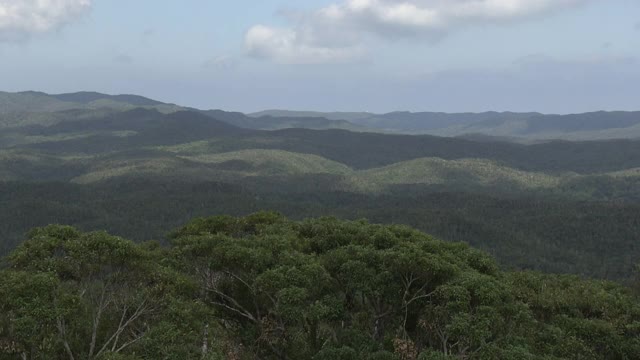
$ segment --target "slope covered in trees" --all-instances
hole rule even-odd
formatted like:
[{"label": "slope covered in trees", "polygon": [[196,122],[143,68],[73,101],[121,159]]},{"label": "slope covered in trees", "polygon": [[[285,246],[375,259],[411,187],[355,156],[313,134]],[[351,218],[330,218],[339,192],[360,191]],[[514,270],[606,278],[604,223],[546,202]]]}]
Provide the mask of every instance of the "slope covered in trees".
[{"label": "slope covered in trees", "polygon": [[526,272],[502,272],[489,256],[460,243],[444,242],[407,227],[374,225],[362,221],[348,222],[325,218],[294,222],[274,213],[259,213],[242,218],[223,216],[196,219],[172,232],[172,246],[164,248],[153,242],[138,244],[101,232],[83,233],[71,227],[53,226],[31,230],[26,241],[7,257],[5,269],[0,270],[0,357],[8,359],[240,359],[387,360],[468,359],[634,359],[640,351],[640,303],[630,290],[609,282]]},{"label": "slope covered in trees", "polygon": [[270,110],[249,114],[216,110],[200,110],[166,103],[135,95],[110,95],[93,92],[83,92],[53,95],[40,92],[29,91],[18,93],[0,92],[0,116],[12,118],[10,122],[0,118],[0,129],[6,124],[23,125],[37,117],[43,122],[54,122],[58,112],[81,110],[88,112],[110,111],[119,112],[139,108],[154,109],[164,113],[180,111],[197,111],[235,126],[258,130],[273,130],[289,128],[328,129],[344,129],[357,131],[386,132],[409,134],[428,134],[440,136],[456,136],[479,135],[498,137],[504,141],[527,142],[558,139],[571,140],[640,139],[640,112],[596,112],[580,114],[560,115],[533,113],[493,112],[476,113],[398,112],[379,114],[360,112],[329,112]]},{"label": "slope covered in trees", "polygon": [[92,92],[80,92],[76,93],[52,95],[41,92],[33,91],[29,91],[17,93],[0,92],[0,114],[4,115],[20,113],[45,113],[77,109],[91,110],[106,109],[119,110],[117,111],[130,110],[139,107],[153,108],[168,113],[181,109],[181,107],[171,104],[167,104],[136,95],[109,95]]},{"label": "slope covered in trees", "polygon": [[218,214],[244,215],[264,209],[276,210],[296,219],[330,215],[348,219],[366,218],[377,223],[410,225],[445,240],[466,242],[495,256],[503,268],[530,269],[555,273],[570,273],[627,282],[632,276],[634,267],[640,257],[638,238],[640,231],[640,207],[636,203],[590,202],[561,199],[544,199],[533,197],[505,197],[479,193],[444,190],[439,187],[396,186],[387,194],[374,195],[337,191],[331,178],[315,175],[305,175],[283,179],[253,179],[232,184],[221,182],[184,182],[179,179],[138,178],[83,185],[57,182],[33,183],[19,182],[0,184],[0,218],[4,219],[0,232],[0,253],[7,254],[30,228],[55,223],[72,224],[86,231],[107,229],[112,233],[138,241],[154,239],[165,242],[167,232],[194,217]]},{"label": "slope covered in trees", "polygon": [[319,119],[343,120],[372,130],[411,134],[428,134],[442,136],[463,136],[471,134],[500,137],[504,140],[525,142],[554,139],[575,140],[619,139],[640,139],[640,112],[625,112],[621,111],[607,112],[603,111],[579,114],[557,115],[534,113],[494,112],[474,113],[399,112],[383,114],[359,113],[330,113],[271,110],[249,115],[255,117],[276,116],[280,118],[292,118],[309,117]]},{"label": "slope covered in trees", "polygon": [[[31,227],[64,222],[88,231],[104,229],[140,242],[152,238],[164,241],[166,232],[194,216],[225,213],[242,216],[265,208],[280,211],[299,220],[307,216],[332,215],[353,219],[364,217],[379,223],[398,223],[411,225],[450,241],[464,241],[492,253],[505,268],[533,269],[557,273],[565,272],[628,282],[640,254],[637,244],[640,191],[640,142],[627,140],[587,142],[553,142],[530,145],[514,144],[499,141],[351,132],[342,130],[291,129],[268,131],[242,128],[210,116],[246,117],[240,113],[179,111],[167,114],[152,108],[138,108],[123,111],[112,108],[91,109],[81,108],[49,113],[16,113],[0,116],[0,197],[3,225],[0,229],[0,253],[6,254]],[[63,100],[81,104],[96,101],[100,94],[65,95]],[[151,107],[154,102],[132,97],[134,101]]]}]

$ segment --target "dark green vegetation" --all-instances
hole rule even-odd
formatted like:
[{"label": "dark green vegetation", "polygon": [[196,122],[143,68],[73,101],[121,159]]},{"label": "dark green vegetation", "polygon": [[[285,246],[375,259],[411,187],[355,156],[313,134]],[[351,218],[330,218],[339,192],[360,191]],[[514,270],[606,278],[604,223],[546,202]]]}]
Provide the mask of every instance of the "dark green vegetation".
[{"label": "dark green vegetation", "polygon": [[[94,92],[52,96],[40,93],[4,94],[0,121],[0,216],[2,220],[0,252],[7,254],[30,228],[55,223],[71,224],[87,231],[106,229],[115,234],[140,241],[156,239],[164,242],[168,231],[193,217],[214,214],[242,215],[265,209],[277,210],[295,219],[329,214],[350,219],[367,218],[374,222],[408,224],[446,240],[467,242],[493,254],[504,267],[586,275],[594,277],[628,281],[640,256],[638,241],[640,212],[640,141],[616,140],[585,142],[557,141],[525,145],[474,137],[470,139],[354,132],[337,129],[319,131],[309,129],[255,130],[261,124],[268,128],[301,124],[316,127],[346,125],[300,113],[294,122],[290,117],[250,117],[243,114],[218,111],[195,111],[134,96],[105,96]],[[365,115],[351,114],[350,121]]]},{"label": "dark green vegetation", "polygon": [[[295,128],[266,131],[255,129],[300,126],[323,128],[352,126],[333,117],[342,116],[355,123],[367,114],[333,114],[329,121],[314,114],[274,114],[257,118],[238,113],[191,110],[135,96],[111,96],[93,93],[54,95],[24,93],[0,95],[0,239],[0,254],[10,252],[29,229],[53,223],[72,224],[84,231],[103,230],[138,241],[154,239],[166,243],[166,233],[196,216],[219,214],[244,215],[265,209],[276,210],[295,219],[328,215],[349,219],[365,218],[377,223],[407,224],[445,240],[466,242],[494,255],[503,268],[577,274],[627,282],[632,278],[634,265],[640,258],[640,140],[608,140],[584,142],[555,141],[526,145],[506,142],[484,137],[451,138],[352,132],[341,129],[316,130]],[[575,126],[560,119],[553,123],[540,120],[540,128]],[[608,118],[594,119],[587,115],[590,128],[603,128]],[[450,115],[438,121],[454,121]],[[619,126],[631,124],[622,118]]]},{"label": "dark green vegetation", "polygon": [[[192,110],[132,95],[111,96],[94,93],[55,95],[31,92],[18,94],[0,94],[0,253],[9,253],[30,228],[55,223],[71,224],[86,231],[103,229],[139,241],[155,239],[165,242],[167,232],[195,216],[218,214],[243,215],[265,209],[277,210],[295,219],[329,214],[349,219],[367,218],[374,222],[407,224],[449,241],[464,241],[493,254],[504,268],[531,269],[557,273],[570,273],[624,281],[631,279],[633,267],[640,257],[640,141],[614,140],[583,142],[556,141],[525,145],[476,136],[464,139],[345,131],[341,129],[316,130],[295,128],[270,131],[256,130],[286,127],[333,128],[354,128],[372,114],[331,114],[327,120],[314,113],[273,113],[269,116],[253,117],[238,113]],[[634,114],[621,113],[547,118],[531,121],[536,114],[501,114],[526,119],[539,129],[596,130],[610,126],[633,126]],[[428,126],[486,121],[497,114],[438,115],[427,121],[414,114],[396,113],[398,124],[410,121]]]},{"label": "dark green vegetation", "polygon": [[584,280],[574,276],[500,271],[496,263],[487,255],[464,244],[441,241],[408,227],[372,225],[364,221],[347,222],[329,218],[293,222],[275,213],[260,213],[241,218],[222,216],[196,219],[170,233],[171,245],[164,248],[153,242],[138,244],[100,232],[83,233],[71,227],[49,226],[32,230],[25,241],[6,258],[6,268],[0,271],[0,359],[311,359],[315,360],[540,359],[636,359],[640,351],[640,301],[628,289],[606,281]]},{"label": "dark green vegetation", "polygon": [[164,239],[167,232],[194,217],[215,214],[241,215],[265,209],[277,209],[296,219],[312,216],[332,215],[351,219],[366,218],[378,223],[410,224],[446,240],[463,241],[490,252],[507,268],[533,269],[559,273],[575,273],[595,277],[622,280],[629,279],[639,258],[640,205],[594,202],[551,201],[528,198],[517,199],[470,193],[434,192],[430,190],[398,189],[396,193],[372,195],[332,191],[323,181],[323,176],[292,177],[288,183],[274,179],[270,189],[264,180],[259,184],[228,184],[217,182],[158,181],[146,179],[132,179],[125,181],[110,181],[84,185],[61,183],[9,183],[0,186],[0,218],[5,219],[0,230],[4,254],[10,251],[30,228],[52,223],[73,224],[83,229],[107,229],[116,234],[137,240]]},{"label": "dark green vegetation", "polygon": [[[394,114],[266,112],[258,115],[190,109],[131,95],[112,96],[95,93],[53,95],[32,92],[0,95],[0,256],[9,254],[0,265],[0,359],[63,359],[80,360],[191,359],[436,360],[459,359],[636,359],[640,353],[640,305],[637,292],[623,286],[640,287],[634,268],[640,260],[640,141],[632,140],[637,119],[634,113],[601,113],[559,117],[536,114]],[[536,142],[528,145],[508,141],[511,137],[550,138],[627,138],[622,140]],[[453,138],[424,135],[388,134],[384,132],[476,134]],[[489,129],[500,138],[486,136],[476,129]]]}]

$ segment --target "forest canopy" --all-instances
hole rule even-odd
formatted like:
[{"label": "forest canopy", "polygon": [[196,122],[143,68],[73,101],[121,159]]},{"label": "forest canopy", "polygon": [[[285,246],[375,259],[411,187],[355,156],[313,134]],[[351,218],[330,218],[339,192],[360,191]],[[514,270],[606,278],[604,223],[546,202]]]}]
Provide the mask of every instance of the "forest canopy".
[{"label": "forest canopy", "polygon": [[32,230],[24,241],[5,260],[0,275],[0,359],[369,359],[374,360],[449,359],[634,359],[640,352],[640,302],[630,289],[608,281],[586,280],[576,276],[501,271],[492,257],[463,243],[445,242],[408,227],[324,218],[292,221],[276,213],[263,212],[244,217],[220,216],[196,219],[170,233],[171,245],[166,247],[154,242],[137,243],[102,232],[85,233],[68,226],[53,225]]}]

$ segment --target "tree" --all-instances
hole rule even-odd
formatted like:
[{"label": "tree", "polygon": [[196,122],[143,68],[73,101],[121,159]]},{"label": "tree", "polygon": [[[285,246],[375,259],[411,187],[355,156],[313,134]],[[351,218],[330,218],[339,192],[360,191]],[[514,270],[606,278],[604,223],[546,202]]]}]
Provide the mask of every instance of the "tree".
[{"label": "tree", "polygon": [[136,360],[141,359],[267,360],[284,359],[316,360],[331,359],[397,360],[502,359],[634,359],[640,352],[640,303],[631,289],[605,281],[585,280],[575,276],[500,271],[492,258],[464,244],[444,242],[407,227],[374,225],[364,221],[342,221],[330,217],[293,222],[276,213],[259,213],[241,218],[225,216],[197,219],[173,232],[170,249],[153,242],[138,244],[100,232],[83,233],[71,227],[53,226],[33,230],[26,241],[7,258],[7,268],[0,271],[0,359]]},{"label": "tree", "polygon": [[[152,253],[129,241],[100,232],[90,233],[81,233],[74,228],[61,226],[50,226],[36,229],[29,234],[28,239],[8,257],[11,276],[23,276],[31,281],[39,281],[40,286],[33,288],[44,292],[37,299],[46,298],[47,302],[39,303],[39,310],[47,315],[47,335],[56,344],[60,344],[61,349],[51,349],[65,354],[67,359],[97,359],[109,353],[116,354],[124,352],[144,339],[165,305],[167,296],[171,291],[173,274],[160,266]],[[7,292],[20,291],[19,283],[7,283]],[[22,307],[12,307],[16,311]]]}]

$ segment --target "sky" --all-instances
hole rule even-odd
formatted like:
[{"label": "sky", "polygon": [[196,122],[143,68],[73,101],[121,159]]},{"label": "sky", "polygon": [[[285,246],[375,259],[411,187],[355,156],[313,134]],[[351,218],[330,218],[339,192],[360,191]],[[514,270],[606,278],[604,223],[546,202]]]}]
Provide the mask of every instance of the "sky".
[{"label": "sky", "polygon": [[602,110],[640,110],[640,0],[211,0],[0,0],[0,91],[36,90],[51,93],[97,91],[112,94],[137,94],[172,103],[206,109],[220,109],[248,112],[270,109],[389,112],[410,111],[475,112],[486,111],[536,111],[548,113],[573,113]]}]

